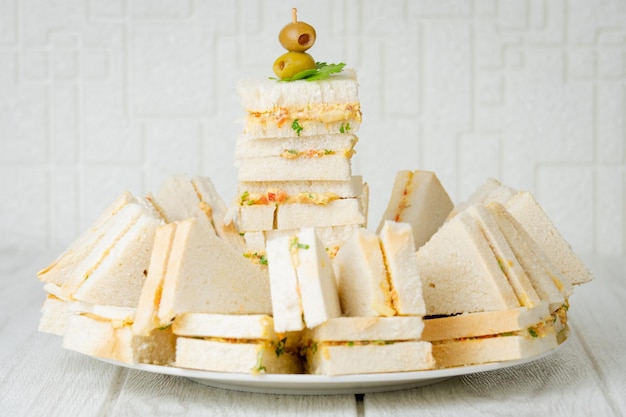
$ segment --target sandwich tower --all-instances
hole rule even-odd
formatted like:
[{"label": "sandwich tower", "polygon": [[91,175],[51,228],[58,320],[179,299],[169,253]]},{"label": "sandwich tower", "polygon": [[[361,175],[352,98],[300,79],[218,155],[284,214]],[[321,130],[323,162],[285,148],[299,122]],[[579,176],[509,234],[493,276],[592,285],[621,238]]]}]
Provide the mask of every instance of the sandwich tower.
[{"label": "sandwich tower", "polygon": [[367,219],[367,188],[361,177],[352,175],[351,163],[358,139],[356,135],[361,122],[361,115],[356,73],[352,70],[343,70],[344,64],[332,64],[316,63],[306,51],[315,43],[315,30],[309,25],[297,20],[294,10],[293,21],[280,31],[279,40],[288,52],[277,59],[273,67],[279,79],[241,81],[239,85],[239,94],[244,112],[243,129],[236,143],[235,162],[238,172],[238,182],[236,222],[250,252],[264,253],[266,241],[275,237],[289,234],[302,227],[315,227],[328,250],[336,249],[354,228],[364,226]]}]

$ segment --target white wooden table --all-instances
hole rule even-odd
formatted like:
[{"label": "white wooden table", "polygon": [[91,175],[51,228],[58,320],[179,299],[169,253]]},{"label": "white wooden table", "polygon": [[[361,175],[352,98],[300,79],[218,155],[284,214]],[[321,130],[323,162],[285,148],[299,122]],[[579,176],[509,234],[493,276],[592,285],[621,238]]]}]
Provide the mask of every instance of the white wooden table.
[{"label": "white wooden table", "polygon": [[16,250],[0,252],[0,356],[0,416],[197,416],[230,415],[253,416],[259,415],[362,416],[482,416],[487,415],[626,416],[626,259],[585,259],[597,278],[591,283],[578,288],[570,301],[571,341],[557,352],[541,360],[510,368],[453,378],[440,383],[410,390],[360,395],[310,396],[275,395],[244,393],[203,386],[183,378],[137,371],[111,365],[62,348],[60,337],[36,332],[44,294],[34,272],[52,260],[56,253],[32,253]]}]

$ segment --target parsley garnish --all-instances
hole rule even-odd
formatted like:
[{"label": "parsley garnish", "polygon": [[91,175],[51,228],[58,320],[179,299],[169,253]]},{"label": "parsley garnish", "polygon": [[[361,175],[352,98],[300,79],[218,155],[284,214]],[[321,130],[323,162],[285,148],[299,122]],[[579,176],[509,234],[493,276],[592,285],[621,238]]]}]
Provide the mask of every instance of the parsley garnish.
[{"label": "parsley garnish", "polygon": [[277,357],[279,357],[285,352],[285,348],[287,337],[285,337],[282,339],[276,344],[275,349],[275,353]]},{"label": "parsley garnish", "polygon": [[297,136],[300,136],[301,131],[302,133],[303,128],[299,123],[298,119],[295,119],[292,123],[291,127],[297,134]]},{"label": "parsley garnish", "polygon": [[256,363],[253,369],[253,373],[259,373],[266,372],[266,370],[267,370],[265,366],[263,366],[263,362],[264,350],[260,350],[257,355],[257,358]]},{"label": "parsley garnish", "polygon": [[349,123],[342,123],[340,127],[340,133],[348,133],[351,129],[351,127]]},{"label": "parsley garnish", "polygon": [[528,328],[528,331],[531,337],[535,338],[538,337],[538,334],[536,330],[532,328]]},{"label": "parsley garnish", "polygon": [[291,249],[309,249],[309,245],[308,244],[300,243],[297,237],[296,237],[292,239],[290,246]]},{"label": "parsley garnish", "polygon": [[345,63],[333,64],[328,64],[324,62],[316,62],[316,68],[303,71],[297,73],[293,76],[291,78],[281,79],[270,77],[270,79],[281,82],[288,82],[300,80],[312,81],[323,80],[327,79],[330,75],[341,72],[345,66]]},{"label": "parsley garnish", "polygon": [[262,253],[256,252],[246,252],[242,254],[244,255],[243,256],[248,259],[251,259],[261,265],[268,265],[268,263],[266,255]]},{"label": "parsley garnish", "polygon": [[249,197],[250,195],[248,191],[245,191],[241,194],[240,199],[240,204],[244,205],[243,204],[249,201]]}]

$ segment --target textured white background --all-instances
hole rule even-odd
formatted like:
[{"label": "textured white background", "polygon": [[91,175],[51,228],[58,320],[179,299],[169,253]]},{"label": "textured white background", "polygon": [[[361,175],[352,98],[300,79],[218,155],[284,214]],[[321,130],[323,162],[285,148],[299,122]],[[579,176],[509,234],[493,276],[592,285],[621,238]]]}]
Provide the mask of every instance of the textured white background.
[{"label": "textured white background", "polygon": [[491,175],[516,188],[531,190],[578,253],[625,255],[626,145],[626,0],[421,0],[215,1],[185,0],[0,0],[0,247],[59,247],[67,244],[92,221],[109,202],[126,189],[138,194],[157,190],[166,175],[177,173],[210,175],[225,199],[233,198],[237,181],[232,159],[241,111],[234,88],[241,77],[269,77],[273,60],[282,53],[276,34],[289,19],[291,6],[298,6],[300,19],[315,25],[319,39],[310,52],[317,61],[345,62],[358,71],[364,120],[354,161],[354,172],[364,175],[372,190],[370,225],[375,227],[386,203],[393,178],[398,169],[434,169],[455,202],[462,200]]}]

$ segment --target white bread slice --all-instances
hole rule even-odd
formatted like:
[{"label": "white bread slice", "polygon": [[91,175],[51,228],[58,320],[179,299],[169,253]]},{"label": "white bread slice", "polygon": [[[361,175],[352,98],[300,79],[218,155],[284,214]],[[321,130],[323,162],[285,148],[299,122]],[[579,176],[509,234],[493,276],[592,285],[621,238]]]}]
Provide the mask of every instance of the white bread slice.
[{"label": "white bread slice", "polygon": [[369,199],[370,191],[368,183],[364,183],[363,186],[363,191],[359,198],[360,198],[362,208],[362,212],[365,219],[364,226],[367,226],[367,223],[369,211]]},{"label": "white bread slice", "polygon": [[245,342],[229,341],[222,339],[202,339],[183,337],[178,337],[176,344],[176,367],[198,369],[217,372],[284,374],[290,374],[301,373],[302,368],[299,356],[291,352],[279,350],[275,344],[268,341]]},{"label": "white bread slice", "polygon": [[567,298],[572,292],[571,284],[564,278],[526,232],[526,231],[502,205],[497,203],[491,203],[487,207],[493,214],[500,228],[533,285],[540,298],[550,304],[551,311],[555,310],[565,303]]},{"label": "white bread slice", "polygon": [[187,313],[178,316],[171,326],[174,333],[180,336],[215,337],[230,339],[259,339],[276,340],[279,338],[274,329],[274,322],[271,316],[264,314],[236,315],[231,314],[213,314]]},{"label": "white bread slice", "polygon": [[107,224],[111,222],[111,218],[125,206],[132,203],[137,203],[138,199],[129,192],[124,192],[112,203],[101,214],[86,231],[82,234],[54,261],[50,265],[38,272],[38,277],[41,281],[61,286],[75,274],[74,272],[78,266],[89,254],[96,246],[100,240],[108,230]]},{"label": "white bread slice", "polygon": [[293,264],[290,251],[290,241],[294,238],[290,235],[272,239],[267,241],[266,253],[268,261],[268,270],[270,283],[272,306],[275,330],[279,332],[295,331],[302,330],[305,326],[303,315],[303,309],[300,296],[301,292],[296,271]]},{"label": "white bread slice", "polygon": [[69,303],[54,296],[55,295],[48,294],[41,308],[41,316],[38,327],[38,331],[48,333],[59,335],[64,335],[67,324],[67,321],[72,313],[68,308]]},{"label": "white bread slice", "polygon": [[288,197],[293,197],[303,193],[322,194],[330,193],[340,198],[348,198],[361,196],[363,192],[363,180],[362,176],[352,176],[350,180],[344,181],[314,181],[310,180],[296,181],[246,181],[238,183],[238,188],[239,202],[244,194],[253,195],[263,195],[267,196],[268,193],[280,194],[284,194]]},{"label": "white bread slice", "polygon": [[358,224],[347,224],[349,225],[344,225],[321,227],[315,227],[316,234],[331,258],[334,258],[337,252],[354,231],[363,228],[363,226]]},{"label": "white bread slice", "polygon": [[[364,226],[357,224],[350,224],[348,225],[314,227],[318,238],[324,246],[331,259],[335,257],[338,251],[355,230],[362,228]],[[298,229],[287,229],[285,230],[270,230],[263,232],[266,241],[272,240],[280,237],[293,235],[297,233]]]},{"label": "white bread slice", "polygon": [[414,341],[401,341],[385,343],[375,342],[364,344],[355,343],[333,344],[318,343],[315,347],[306,350],[306,364],[307,372],[312,374],[333,375],[415,371],[431,369],[436,365],[432,355],[432,345],[428,342],[412,340]]},{"label": "white bread slice", "polygon": [[314,327],[333,317],[341,316],[341,311],[335,278],[330,259],[313,228],[303,228],[294,236],[284,237],[269,241],[267,247],[268,266],[272,291],[272,305],[276,308],[274,312],[275,330],[279,332],[300,330],[306,327]]},{"label": "white bread slice", "polygon": [[380,232],[380,240],[390,286],[392,306],[398,315],[426,315],[426,309],[422,292],[422,283],[416,258],[416,254],[411,227],[408,223],[399,223],[392,221],[385,221]]},{"label": "white bread slice", "polygon": [[136,307],[146,278],[156,229],[162,223],[162,219],[143,214],[136,222],[116,243],[98,265],[83,282],[73,295],[74,299],[93,304],[99,304],[126,307]]},{"label": "white bread slice", "polygon": [[171,365],[175,357],[175,339],[169,327],[164,329],[156,329],[148,337],[138,336],[133,334],[129,324],[117,325],[109,320],[86,314],[74,314],[69,317],[63,340],[63,347],[74,351],[93,356],[112,359],[128,363],[146,363],[158,365]]},{"label": "white bread slice", "polygon": [[228,207],[219,195],[212,182],[208,177],[197,176],[189,177],[185,175],[177,175],[166,178],[155,199],[158,206],[169,222],[179,221],[189,218],[206,217],[217,235],[233,246],[237,251],[243,251],[245,246],[242,238],[239,234],[234,223],[228,218]]},{"label": "white bread slice", "polygon": [[283,229],[288,230],[303,227],[321,227],[351,225],[366,225],[366,220],[360,198],[346,198],[332,201],[326,205],[306,204],[297,204],[299,203],[279,205],[276,212],[276,229]]},{"label": "white bread slice", "polygon": [[167,222],[173,222],[195,217],[202,213],[199,207],[199,199],[192,183],[188,177],[184,175],[176,175],[167,177],[159,189],[155,197],[155,201],[165,215]]},{"label": "white bread slice", "polygon": [[582,261],[574,252],[569,244],[563,237],[530,192],[519,192],[505,203],[507,209],[526,230],[531,237],[553,262],[571,284],[577,285],[591,281],[593,277],[592,273],[588,270]]},{"label": "white bread slice", "polygon": [[61,299],[63,301],[72,301],[70,297],[68,297],[61,287],[52,283],[48,283],[43,286],[44,291],[49,295],[52,295],[57,298]]},{"label": "white bread slice", "polygon": [[115,356],[114,352],[116,339],[115,336],[115,329],[108,320],[93,318],[86,315],[81,315],[75,314],[68,317],[67,325],[65,331],[63,341],[63,347],[67,349],[72,350],[89,355],[99,357],[112,358]]},{"label": "white bread slice", "polygon": [[432,171],[399,171],[394,181],[390,199],[377,230],[378,234],[386,220],[407,223],[411,225],[414,237],[414,242],[416,249],[420,248],[437,230],[444,222],[453,207],[453,203],[437,177]]},{"label": "white bread slice", "polygon": [[274,321],[271,316],[262,314],[244,315],[187,313],[178,316],[172,324],[172,332],[179,336],[202,338],[225,339],[239,343],[250,341],[267,341],[285,351],[297,352],[300,346],[301,332],[276,333],[274,327]]},{"label": "white bread slice", "polygon": [[555,349],[558,345],[556,334],[552,332],[542,337],[536,337],[515,335],[461,340],[455,340],[432,344],[432,353],[438,368],[445,368],[486,363],[507,361],[531,357]]},{"label": "white bread slice", "polygon": [[255,205],[248,205],[240,206],[238,210],[237,221],[238,229],[243,233],[254,232],[268,230],[272,230],[275,225],[275,219],[276,205],[272,204],[261,205],[257,204]]},{"label": "white bread slice", "polygon": [[387,278],[387,274],[379,239],[376,234],[360,227],[355,231],[341,248],[334,259],[334,264],[340,301],[343,314],[350,317],[363,317],[392,316],[396,314],[392,305],[390,284]]},{"label": "white bread slice", "polygon": [[418,268],[422,283],[422,289],[426,305],[427,315],[450,315],[459,313],[504,310],[520,307],[518,300],[506,277],[500,268],[494,255],[477,222],[466,212],[461,212],[442,226],[425,245],[417,251]]},{"label": "white bread slice", "polygon": [[526,243],[528,247],[535,256],[539,265],[541,265],[550,279],[567,300],[573,293],[574,287],[556,265],[536,243],[530,236],[522,225],[518,223],[515,219],[504,207],[502,210],[506,215],[510,224],[511,224],[516,228],[517,232],[523,239]]},{"label": "white bread slice", "polygon": [[235,159],[261,158],[272,156],[282,156],[296,159],[315,154],[319,157],[326,155],[341,155],[350,158],[353,153],[353,149],[358,140],[356,136],[349,134],[333,134],[335,135],[312,136],[284,138],[268,138],[256,139],[241,135],[237,140],[235,151]]},{"label": "white bread slice", "polygon": [[504,185],[499,181],[493,178],[489,178],[469,196],[467,200],[456,205],[449,215],[449,219],[470,206],[477,204],[486,205],[492,202],[502,203],[503,204],[516,194],[516,190],[511,187]]},{"label": "white bread slice", "polygon": [[103,234],[96,244],[74,269],[71,276],[60,287],[60,292],[64,298],[70,299],[73,294],[97,267],[102,260],[107,256],[110,250],[143,214],[143,208],[136,204],[127,204],[121,208],[118,212],[107,221],[103,228]]},{"label": "white bread slice", "polygon": [[[339,317],[341,313],[335,278],[330,259],[323,246],[317,236],[314,228],[302,228],[297,235],[296,247],[290,247],[291,257],[297,274],[304,319],[306,327],[310,328],[318,325],[333,317]],[[294,245],[293,238],[288,244]]]},{"label": "white bread slice", "polygon": [[346,317],[344,316],[331,319],[312,329],[307,329],[303,332],[302,339],[305,344],[310,341],[321,342],[364,342],[410,340],[421,340],[424,327],[423,319],[418,316],[369,317]]},{"label": "white bread slice", "polygon": [[168,327],[155,329],[147,336],[138,336],[133,333],[130,325],[126,325],[121,328],[116,330],[116,350],[119,361],[130,363],[145,363],[166,366],[171,366],[175,360],[175,350],[176,338]]},{"label": "white bread slice", "polygon": [[192,312],[196,313],[271,314],[271,306],[268,277],[262,270],[244,258],[243,255],[215,235],[207,224],[199,219],[188,219],[176,223],[176,229],[170,252],[164,279],[158,316],[161,323],[169,322],[180,314]]},{"label": "white bread slice", "polygon": [[76,314],[86,314],[109,320],[116,324],[132,323],[136,312],[136,308],[127,307],[123,307],[108,305],[91,304],[78,301],[69,302],[67,307],[69,312]]},{"label": "white bread slice", "polygon": [[491,248],[501,268],[508,280],[516,295],[521,306],[532,307],[540,303],[541,299],[509,244],[507,240],[500,230],[498,225],[494,217],[496,214],[489,211],[481,205],[478,204],[470,206],[466,209],[471,216],[477,221]]},{"label": "white bread slice", "polygon": [[243,109],[249,112],[262,112],[279,108],[304,107],[319,104],[348,103],[358,103],[358,87],[356,71],[346,68],[342,73],[336,74],[323,81],[310,82],[306,81],[286,82],[278,82],[266,79],[250,80],[239,81],[238,90]]},{"label": "white bread slice", "polygon": [[[79,289],[93,274],[106,259],[110,256],[111,252],[119,242],[126,234],[141,218],[145,217],[157,220],[147,213],[144,207],[138,204],[126,204],[113,216],[110,219],[103,228],[105,233],[103,235],[89,253],[76,267],[73,271],[71,276],[60,288],[64,298],[73,299],[75,294]],[[149,223],[153,223],[145,219],[142,224]],[[107,301],[102,304],[112,304]],[[121,255],[118,250],[117,256]]]},{"label": "white bread slice", "polygon": [[220,195],[209,177],[194,176],[191,180],[193,186],[199,199],[199,206],[211,220],[217,236],[223,239],[227,242],[235,249],[239,251],[243,251],[245,247],[243,239],[239,233],[234,222],[230,219],[228,214],[229,210],[227,205]]},{"label": "white bread slice", "polygon": [[157,228],[155,232],[153,247],[150,260],[147,277],[142,289],[132,327],[133,333],[142,336],[148,336],[154,329],[163,327],[169,324],[169,322],[160,322],[158,314],[165,277],[176,229],[176,223],[168,223]]},{"label": "white bread slice", "polygon": [[544,322],[552,322],[553,318],[549,311],[547,303],[541,303],[531,308],[523,307],[506,310],[472,313],[441,317],[430,317],[423,320],[424,328],[421,336],[423,340],[434,342],[438,341],[478,337],[520,331]]},{"label": "white bread slice", "polygon": [[242,233],[244,239],[246,252],[264,252],[266,244],[266,235],[264,231],[251,231]]},{"label": "white bread slice", "polygon": [[248,158],[235,161],[235,165],[238,170],[238,181],[303,181],[307,180],[328,181],[346,181],[350,180],[352,175],[351,164],[351,159],[343,155],[328,155],[319,157],[303,157],[295,159],[288,159],[278,156],[273,156],[257,158]]}]

